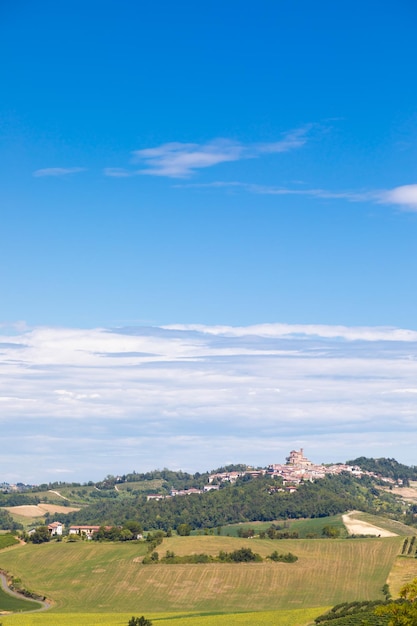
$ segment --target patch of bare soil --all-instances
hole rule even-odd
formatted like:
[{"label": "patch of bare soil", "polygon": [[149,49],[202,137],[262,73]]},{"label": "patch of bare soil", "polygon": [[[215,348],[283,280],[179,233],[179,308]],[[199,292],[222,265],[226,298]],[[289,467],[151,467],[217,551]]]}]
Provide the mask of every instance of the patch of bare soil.
[{"label": "patch of bare soil", "polygon": [[391,490],[388,488],[383,488],[383,490],[391,493],[402,498],[403,500],[415,503],[417,500],[417,489],[412,487],[395,487]]},{"label": "patch of bare soil", "polygon": [[8,512],[24,517],[42,517],[48,512],[52,514],[68,513],[80,510],[79,508],[71,507],[65,507],[61,505],[51,504],[40,504],[36,505],[23,505],[11,507],[4,507]]},{"label": "patch of bare soil", "polygon": [[342,516],[342,520],[347,529],[349,534],[362,535],[370,535],[382,537],[387,537],[398,536],[394,533],[378,527],[366,522],[353,518],[356,512],[354,510],[352,513],[346,514]]}]

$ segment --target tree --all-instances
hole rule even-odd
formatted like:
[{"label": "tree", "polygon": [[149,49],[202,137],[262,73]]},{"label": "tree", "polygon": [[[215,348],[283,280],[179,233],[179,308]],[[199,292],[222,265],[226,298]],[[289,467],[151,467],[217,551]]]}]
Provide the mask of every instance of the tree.
[{"label": "tree", "polygon": [[385,583],[382,588],[382,592],[385,597],[386,602],[387,601],[391,600],[392,597],[389,589],[389,585],[386,583]]},{"label": "tree", "polygon": [[228,555],[230,561],[235,562],[256,562],[263,561],[259,554],[255,553],[249,548],[242,547],[242,548],[236,550],[232,552]]},{"label": "tree", "polygon": [[394,602],[386,606],[379,607],[374,611],[378,615],[387,615],[391,618],[389,622],[389,626],[415,626],[417,623],[417,578],[414,578],[411,582],[404,585],[400,591],[400,596],[403,600],[403,602]]},{"label": "tree", "polygon": [[128,626],[152,626],[152,622],[144,617],[145,616],[137,617],[132,616],[128,623]]},{"label": "tree", "polygon": [[143,533],[143,528],[142,526],[138,521],[134,520],[128,520],[124,525],[123,527],[131,531],[131,532],[135,537],[135,538]]},{"label": "tree", "polygon": [[49,531],[47,526],[40,526],[35,529],[35,531],[31,536],[30,534],[30,539],[33,543],[38,544],[51,541],[50,540],[50,536]]},{"label": "tree", "polygon": [[181,536],[189,536],[191,532],[192,528],[191,527],[188,523],[178,524],[176,531],[177,529],[177,534]]},{"label": "tree", "polygon": [[119,540],[122,541],[128,541],[133,539],[133,534],[129,529],[125,528],[120,531]]},{"label": "tree", "polygon": [[327,525],[323,527],[322,531],[322,535],[329,538],[335,538],[340,536],[340,532],[338,528],[335,527],[330,525]]}]

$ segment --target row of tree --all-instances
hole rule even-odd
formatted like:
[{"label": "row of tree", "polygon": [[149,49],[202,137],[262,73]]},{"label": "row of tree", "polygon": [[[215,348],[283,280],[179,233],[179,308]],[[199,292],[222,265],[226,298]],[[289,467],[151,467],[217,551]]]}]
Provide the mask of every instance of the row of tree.
[{"label": "row of tree", "polygon": [[[167,550],[164,557],[160,558],[158,552],[153,552],[143,559],[143,564],[154,564],[158,563],[169,564],[190,564],[213,563],[247,563],[262,562],[263,558],[259,554],[252,551],[251,548],[243,547],[230,552],[220,551],[216,557],[205,553],[178,556],[172,551]],[[265,559],[277,562],[293,563],[297,561],[298,557],[290,552],[283,554],[274,551]]]}]

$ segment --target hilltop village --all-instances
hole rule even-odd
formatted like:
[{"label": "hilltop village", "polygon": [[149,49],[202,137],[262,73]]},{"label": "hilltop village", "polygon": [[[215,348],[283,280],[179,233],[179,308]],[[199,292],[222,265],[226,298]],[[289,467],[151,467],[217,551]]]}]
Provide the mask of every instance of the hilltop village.
[{"label": "hilltop village", "polygon": [[286,460],[286,464],[271,464],[266,468],[213,473],[208,476],[208,483],[201,489],[192,488],[180,490],[172,489],[169,494],[151,494],[147,495],[147,500],[159,500],[171,497],[199,494],[209,491],[219,489],[222,483],[235,483],[240,477],[249,476],[254,478],[266,475],[273,478],[282,479],[283,489],[293,493],[303,481],[314,481],[323,478],[328,475],[337,475],[346,472],[353,476],[358,477],[365,475],[376,477],[388,483],[401,485],[402,481],[378,476],[373,472],[362,470],[359,466],[340,463],[329,465],[315,464],[305,456],[303,448],[299,450],[292,450]]}]

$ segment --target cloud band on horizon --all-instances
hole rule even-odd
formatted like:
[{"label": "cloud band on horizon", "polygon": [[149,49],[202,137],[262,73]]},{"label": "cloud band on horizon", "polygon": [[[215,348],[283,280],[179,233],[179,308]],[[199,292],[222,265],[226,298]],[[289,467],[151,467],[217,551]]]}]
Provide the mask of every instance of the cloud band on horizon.
[{"label": "cloud band on horizon", "polygon": [[[310,325],[262,324],[246,327],[190,325],[179,324],[170,326],[88,329],[39,327],[0,337],[0,364],[2,371],[0,390],[1,421],[20,426],[35,447],[22,456],[19,450],[13,451],[23,476],[34,468],[41,471],[35,460],[42,450],[49,467],[69,467],[72,458],[89,445],[88,458],[83,459],[84,478],[91,478],[105,449],[108,472],[124,462],[123,448],[133,455],[135,443],[146,438],[148,443],[139,449],[141,461],[128,469],[164,466],[200,469],[229,461],[242,461],[242,450],[252,451],[244,461],[262,464],[274,462],[277,446],[287,447],[297,441],[314,448],[321,460],[329,460],[328,439],[339,439],[338,459],[366,453],[378,443],[379,455],[404,457],[403,442],[415,440],[417,409],[417,332],[405,329]],[[224,448],[224,441],[233,441],[234,449]],[[191,438],[200,444],[189,447],[185,443]]]}]

